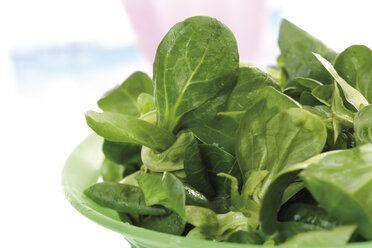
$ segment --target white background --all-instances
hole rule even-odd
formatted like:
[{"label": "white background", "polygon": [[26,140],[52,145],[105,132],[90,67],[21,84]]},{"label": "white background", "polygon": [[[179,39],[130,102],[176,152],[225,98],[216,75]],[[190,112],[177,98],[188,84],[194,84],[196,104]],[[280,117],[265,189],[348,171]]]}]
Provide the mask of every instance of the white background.
[{"label": "white background", "polygon": [[[91,132],[85,123],[83,115],[86,110],[96,108],[95,103],[104,91],[119,83],[133,71],[140,70],[150,71],[150,65],[142,59],[135,47],[135,36],[123,7],[120,1],[69,0],[59,1],[36,0],[32,1],[20,0],[0,1],[0,152],[0,247],[130,247],[121,236],[90,221],[78,213],[65,199],[60,184],[61,173],[64,162],[75,146]],[[371,27],[372,19],[370,1],[326,1],[322,0],[304,1],[288,0],[284,1],[267,1],[273,12],[271,26],[266,27],[266,42],[270,47],[274,47],[277,39],[278,17],[284,16],[340,52],[350,44],[365,44],[372,47],[372,36]],[[84,44],[92,44],[105,51],[112,49],[119,51],[132,49],[134,56],[110,63],[100,70],[97,66],[90,69],[84,67],[84,60],[90,58],[92,50],[80,50]],[[36,71],[20,65],[24,58],[31,55],[35,57],[35,69],[39,59],[43,66],[51,64],[60,71],[50,73],[42,69]],[[263,58],[264,62],[274,62],[278,51],[276,47],[270,48]],[[49,54],[53,47],[62,49],[56,58]],[[78,44],[79,51],[74,55],[72,44]],[[80,69],[72,68],[69,63],[78,65]]]}]

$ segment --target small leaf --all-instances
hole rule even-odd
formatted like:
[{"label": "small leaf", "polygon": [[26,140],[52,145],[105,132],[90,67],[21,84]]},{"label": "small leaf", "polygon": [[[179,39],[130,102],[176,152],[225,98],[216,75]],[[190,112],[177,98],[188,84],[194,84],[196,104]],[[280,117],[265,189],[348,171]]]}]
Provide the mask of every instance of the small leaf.
[{"label": "small leaf", "polygon": [[105,182],[103,183],[97,183],[90,187],[85,190],[84,194],[97,203],[102,206],[113,209],[119,212],[135,214],[156,215],[163,215],[169,213],[165,208],[158,206],[147,206],[145,202],[144,196],[142,190],[138,187],[126,184],[115,183],[111,182]]},{"label": "small leaf", "polygon": [[141,155],[142,161],[145,167],[155,172],[174,171],[180,170],[184,169],[184,165],[185,153],[186,148],[194,139],[194,135],[190,132],[182,132],[173,144],[169,148],[164,151],[160,152],[157,151],[144,146],[142,148]]},{"label": "small leaf", "polygon": [[137,104],[137,97],[142,93],[153,94],[153,89],[152,80],[144,73],[139,71],[134,73],[129,77],[120,85],[105,94],[98,102],[98,106],[105,112],[111,112],[124,114],[133,116],[138,117],[141,113],[138,105]]},{"label": "small leaf", "polygon": [[172,134],[165,130],[149,123],[131,116],[114,113],[105,112],[103,113],[99,113],[92,111],[88,111],[85,115],[87,124],[99,135],[110,141],[119,142],[127,142],[142,145],[157,150],[164,150],[171,146],[174,142],[175,138]]},{"label": "small leaf", "polygon": [[139,94],[137,99],[137,103],[142,115],[147,113],[153,109],[154,109],[154,97],[150,94],[146,93],[142,93],[140,94]]},{"label": "small leaf", "polygon": [[207,196],[210,197],[215,195],[215,192],[210,182],[206,167],[203,162],[198,144],[196,140],[194,140],[185,148],[184,171],[185,169],[187,183],[194,187]]},{"label": "small leaf", "polygon": [[161,216],[149,216],[144,219],[141,223],[141,227],[152,230],[160,232],[167,233],[175,235],[181,235],[183,232],[185,228],[186,223],[183,218],[180,217],[177,213],[173,212],[169,215]]},{"label": "small leaf", "polygon": [[354,134],[356,138],[358,144],[372,143],[372,105],[368,105],[356,114],[354,121]]},{"label": "small leaf", "polygon": [[371,75],[372,67],[372,51],[367,47],[363,45],[353,45],[344,50],[343,52],[338,55],[335,61],[334,66],[339,75],[347,81],[350,85],[356,89],[371,103],[372,101],[372,73]]},{"label": "small leaf", "polygon": [[173,174],[166,172],[163,173],[162,182],[163,188],[168,197],[168,204],[169,208],[173,210],[184,219],[186,218],[185,213],[185,207],[186,197],[184,188],[182,182],[176,177]]},{"label": "small leaf", "polygon": [[205,235],[206,237],[213,238],[215,237],[219,228],[219,224],[218,221],[217,216],[214,211],[210,210],[211,209],[195,206],[185,206],[185,210],[186,218],[187,222],[198,228],[199,228],[201,234]]},{"label": "small leaf", "polygon": [[357,90],[351,86],[338,74],[329,61],[325,59],[320,55],[316,53],[313,52],[314,56],[319,60],[324,67],[332,76],[337,83],[342,89],[344,94],[347,101],[351,104],[358,110],[369,104],[368,102],[362,94]]}]

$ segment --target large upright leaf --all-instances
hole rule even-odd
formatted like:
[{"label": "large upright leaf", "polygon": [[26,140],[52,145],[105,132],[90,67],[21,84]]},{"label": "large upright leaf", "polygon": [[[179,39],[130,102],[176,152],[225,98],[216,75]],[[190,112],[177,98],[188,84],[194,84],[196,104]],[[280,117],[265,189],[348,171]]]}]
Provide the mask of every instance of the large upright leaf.
[{"label": "large upright leaf", "polygon": [[372,143],[372,105],[368,105],[356,114],[354,121],[354,134],[358,143],[358,144],[371,143]]},{"label": "large upright leaf", "polygon": [[367,47],[363,45],[354,45],[347,48],[341,53],[337,57],[335,61],[334,66],[339,75],[344,79],[353,87],[362,93],[364,97],[368,100],[368,102],[372,103],[372,51]]},{"label": "large upright leaf", "polygon": [[139,71],[134,73],[129,77],[120,85],[105,94],[98,102],[98,106],[105,112],[112,112],[135,116],[139,116],[141,113],[140,109],[137,103],[138,96],[142,93],[153,94],[153,87],[152,80],[144,73]]},{"label": "large upright leaf", "polygon": [[88,111],[85,115],[87,123],[97,134],[110,141],[119,142],[127,142],[142,145],[157,150],[164,150],[171,146],[175,140],[173,134],[161,128],[147,122],[128,115],[107,112],[101,113],[92,111]]},{"label": "large upright leaf", "polygon": [[372,144],[368,144],[326,156],[321,160],[313,164],[302,171],[300,175],[306,187],[311,193],[314,198],[330,213],[346,224],[358,224],[358,232],[367,239],[372,239],[372,196],[371,192],[372,186]]},{"label": "large upright leaf", "polygon": [[155,88],[155,103],[158,115],[158,125],[170,131],[173,131],[181,117],[186,113],[198,107],[208,100],[216,95],[220,91],[226,88],[231,88],[236,82],[238,72],[239,60],[236,41],[233,34],[226,26],[214,18],[202,16],[198,16],[189,18],[182,22],[178,23],[170,29],[161,42],[157,50],[153,67],[153,71]]},{"label": "large upright leaf", "polygon": [[317,61],[313,56],[312,52],[318,53],[330,61],[334,60],[336,56],[336,52],[329,48],[322,42],[309,34],[292,23],[285,19],[283,19],[280,28],[279,41],[279,45],[286,70],[289,76],[286,86],[295,84],[295,77],[302,77],[311,78],[324,83],[331,83],[331,77],[327,72]]}]

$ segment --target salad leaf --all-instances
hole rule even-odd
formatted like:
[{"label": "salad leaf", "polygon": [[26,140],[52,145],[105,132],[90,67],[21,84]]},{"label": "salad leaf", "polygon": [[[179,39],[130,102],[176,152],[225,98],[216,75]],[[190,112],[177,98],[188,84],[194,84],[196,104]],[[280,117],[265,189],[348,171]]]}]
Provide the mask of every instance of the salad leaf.
[{"label": "salad leaf", "polygon": [[177,139],[167,150],[160,152],[157,151],[148,147],[143,146],[142,148],[141,155],[142,161],[145,167],[155,172],[174,171],[180,170],[184,168],[185,151],[188,145],[194,140],[194,135],[190,132],[181,133]]},{"label": "salad leaf", "polygon": [[144,121],[128,115],[124,115],[116,113],[105,112],[103,113],[99,113],[92,111],[88,111],[85,115],[87,124],[99,135],[110,141],[117,142],[127,142],[142,145],[157,150],[165,150],[173,144],[175,140],[173,134],[163,129]]},{"label": "salad leaf", "polygon": [[188,18],[182,22],[178,23],[169,30],[159,45],[156,54],[153,69],[153,77],[155,88],[155,103],[158,114],[158,125],[163,128],[172,132],[177,125],[181,117],[186,113],[198,107],[211,98],[217,95],[223,89],[232,87],[236,82],[239,64],[239,58],[236,41],[233,34],[227,27],[217,20],[213,18],[202,16]]},{"label": "salad leaf", "polygon": [[101,205],[105,207],[110,208],[123,213],[141,214],[150,215],[164,215],[169,212],[164,208],[159,206],[150,206],[146,205],[143,194],[141,188],[132,185],[109,182],[105,182],[103,183],[97,183],[90,187],[85,190],[84,193],[86,195],[91,199]]},{"label": "salad leaf", "polygon": [[372,143],[372,105],[368,105],[356,114],[354,121],[354,126],[355,136],[358,144]]},{"label": "salad leaf", "polygon": [[335,227],[330,230],[316,230],[297,234],[285,242],[280,245],[287,246],[305,246],[312,245],[310,246],[319,245],[342,245],[348,242],[355,230],[356,226],[354,225],[350,225],[346,226],[341,226]]},{"label": "salad leaf", "polygon": [[281,23],[279,37],[279,45],[281,52],[281,57],[284,63],[285,68],[289,76],[286,86],[296,85],[295,78],[301,77],[313,79],[326,84],[331,82],[331,77],[317,61],[312,54],[313,52],[318,53],[326,58],[327,60],[332,61],[336,58],[336,52],[329,48],[322,42],[309,34],[292,23],[285,19],[283,19]]},{"label": "salad leaf", "polygon": [[361,146],[325,156],[323,159],[303,170],[300,175],[306,187],[317,201],[330,213],[346,224],[358,224],[358,232],[367,239],[372,239],[372,197],[370,193],[372,186],[372,166],[371,162],[372,156],[372,144]]},{"label": "salad leaf", "polygon": [[137,71],[129,77],[120,85],[105,94],[98,102],[98,106],[105,112],[111,112],[129,115],[138,117],[142,113],[137,103],[137,99],[141,93],[146,93],[152,95],[154,91],[152,81],[144,72]]},{"label": "salad leaf", "polygon": [[109,182],[119,182],[123,177],[123,172],[124,174],[125,167],[114,162],[106,158],[105,158],[102,163],[101,174],[104,181]]},{"label": "salad leaf", "polygon": [[184,219],[180,217],[177,213],[174,212],[168,215],[158,216],[149,216],[144,219],[141,223],[141,227],[156,231],[172,234],[177,235],[181,235],[183,232],[185,228],[186,223]]},{"label": "salad leaf", "polygon": [[187,182],[192,186],[199,190],[201,192],[210,197],[215,195],[215,191],[211,184],[207,170],[207,169],[203,162],[198,143],[194,139],[186,148],[185,152],[184,167],[186,175]]},{"label": "salad leaf", "polygon": [[313,53],[315,57],[319,60],[324,67],[332,76],[337,84],[342,88],[344,94],[347,101],[355,107],[355,109],[359,110],[365,106],[369,104],[368,102],[362,94],[357,90],[351,86],[340,76],[338,74],[331,64],[330,62],[325,59],[320,55],[316,53]]},{"label": "salad leaf", "polygon": [[183,218],[186,218],[185,213],[185,208],[186,196],[184,188],[182,182],[176,177],[173,174],[166,172],[163,173],[162,182],[163,188],[168,197],[168,204],[169,208],[173,210]]},{"label": "salad leaf", "polygon": [[137,104],[139,108],[142,115],[143,115],[149,112],[153,109],[154,109],[154,97],[150,94],[143,92],[142,93],[138,95],[137,102]]},{"label": "salad leaf", "polygon": [[[219,111],[213,119],[203,125],[192,128],[193,134],[205,143],[210,144],[216,144],[221,148],[233,155],[235,154],[235,139],[240,120],[246,110],[250,109],[254,103],[258,98],[265,97],[266,92],[274,91],[278,86],[274,79],[268,74],[254,66],[245,66],[239,68],[239,74],[237,83],[227,100],[226,104],[219,109]],[[274,87],[266,89],[269,86]]]},{"label": "salad leaf", "polygon": [[354,45],[347,48],[341,53],[337,57],[335,61],[334,66],[339,75],[350,85],[357,90],[366,98],[368,102],[372,103],[372,88],[370,87],[372,83],[372,51],[367,47],[363,45]]}]

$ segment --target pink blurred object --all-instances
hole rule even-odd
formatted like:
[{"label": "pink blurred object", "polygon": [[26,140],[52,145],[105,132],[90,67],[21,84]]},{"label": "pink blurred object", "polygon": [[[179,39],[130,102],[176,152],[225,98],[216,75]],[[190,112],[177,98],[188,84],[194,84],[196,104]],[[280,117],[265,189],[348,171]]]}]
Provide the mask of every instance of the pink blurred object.
[{"label": "pink blurred object", "polygon": [[122,0],[137,37],[138,46],[148,61],[152,63],[154,59],[157,47],[162,38],[173,25],[189,17],[199,15],[207,15],[216,18],[226,24],[232,31],[237,39],[241,60],[259,62],[263,59],[264,51],[264,28],[266,27],[269,17],[266,1],[262,0]]}]

